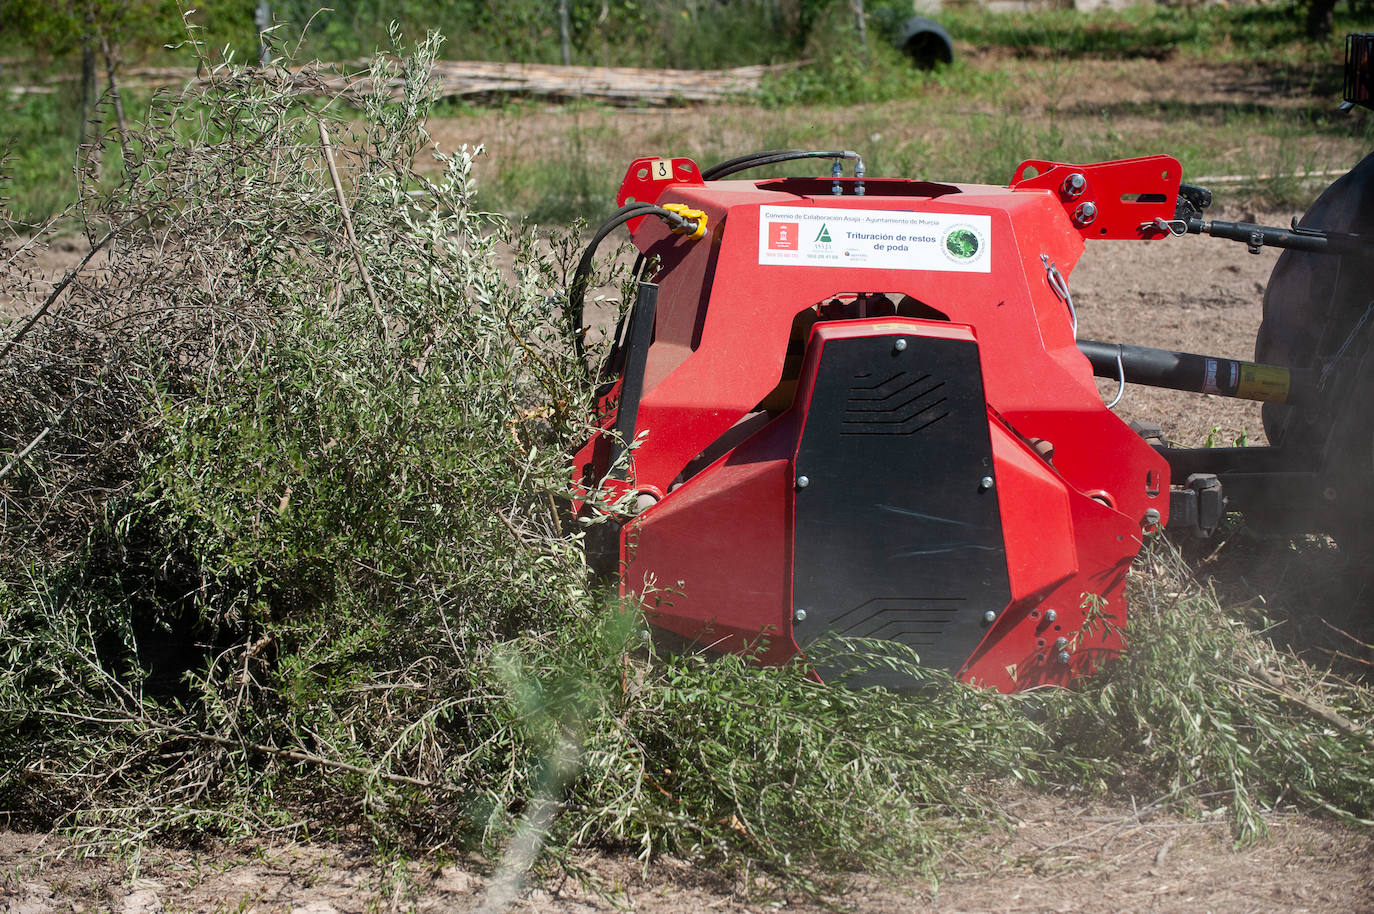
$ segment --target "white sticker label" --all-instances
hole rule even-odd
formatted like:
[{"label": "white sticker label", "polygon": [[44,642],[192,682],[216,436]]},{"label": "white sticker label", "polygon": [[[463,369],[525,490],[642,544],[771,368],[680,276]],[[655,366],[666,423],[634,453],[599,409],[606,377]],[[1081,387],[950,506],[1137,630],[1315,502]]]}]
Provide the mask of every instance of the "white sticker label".
[{"label": "white sticker label", "polygon": [[990,273],[991,269],[991,216],[985,215],[797,207],[762,206],[760,210],[758,262],[762,265],[782,265]]},{"label": "white sticker label", "polygon": [[667,180],[672,177],[671,163],[663,159],[653,159],[650,164],[651,179],[656,181]]}]

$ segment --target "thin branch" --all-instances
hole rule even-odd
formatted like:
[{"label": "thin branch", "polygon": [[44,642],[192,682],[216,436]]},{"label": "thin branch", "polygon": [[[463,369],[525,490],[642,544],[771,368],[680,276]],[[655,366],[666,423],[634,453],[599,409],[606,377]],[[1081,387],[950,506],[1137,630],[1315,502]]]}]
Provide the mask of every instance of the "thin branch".
[{"label": "thin branch", "polygon": [[1255,664],[1250,671],[1251,676],[1279,696],[1302,707],[1311,713],[1349,735],[1367,742],[1373,741],[1369,733],[1355,723],[1328,706],[1314,699],[1299,693],[1287,687],[1282,679],[1276,676],[1259,664]]},{"label": "thin branch", "polygon": [[93,388],[89,388],[79,394],[65,405],[45,428],[7,464],[0,471],[0,479],[4,478],[19,464],[50,434],[77,403],[91,392]]},{"label": "thin branch", "polygon": [[283,749],[258,743],[239,741],[200,731],[190,731],[164,724],[164,729],[177,734],[222,746],[246,749],[323,767],[347,771],[387,781],[443,791],[448,791],[452,788],[428,780],[384,772],[296,750]]},{"label": "thin branch", "polygon": [[320,120],[318,124],[319,132],[326,163],[341,210],[345,229],[346,237],[358,267],[367,293],[382,328],[384,341],[389,341],[389,326],[374,289],[360,248],[356,240],[349,209],[336,166],[331,143],[324,121]]},{"label": "thin branch", "polygon": [[130,716],[122,718],[103,718],[45,708],[43,712],[53,716],[103,724],[139,723],[176,735],[226,747],[244,749],[323,767],[347,771],[392,782],[449,792],[455,789],[429,780],[384,772],[296,750],[284,749],[259,743],[230,739],[219,735]]},{"label": "thin branch", "polygon": [[115,235],[123,226],[111,228],[104,237],[94,244],[78,265],[67,272],[63,278],[54,288],[42,305],[31,314],[29,318],[12,339],[8,341],[0,352],[0,360],[4,359],[18,343],[47,312],[52,305],[90,261]]}]

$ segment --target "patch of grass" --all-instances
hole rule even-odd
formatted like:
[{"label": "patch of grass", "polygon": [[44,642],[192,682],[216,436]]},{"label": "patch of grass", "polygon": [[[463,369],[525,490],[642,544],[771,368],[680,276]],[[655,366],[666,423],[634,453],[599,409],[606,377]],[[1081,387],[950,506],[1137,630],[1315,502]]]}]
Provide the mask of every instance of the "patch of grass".
[{"label": "patch of grass", "polygon": [[1368,14],[1351,5],[1338,7],[1334,35],[1326,44],[1305,39],[1302,7],[1287,5],[1260,5],[1191,7],[1141,3],[1118,11],[1104,9],[1086,15],[1066,8],[989,16],[974,6],[951,8],[940,19],[956,39],[984,47],[1003,47],[1028,56],[1050,55],[1166,58],[1178,55],[1187,58],[1226,62],[1263,62],[1285,66],[1330,66],[1335,63],[1332,52],[1342,44],[1344,33],[1368,28]]},{"label": "patch of grass", "polygon": [[[1239,105],[1189,106],[1168,102],[1104,109],[1075,106],[1064,99],[1027,111],[1023,102],[1011,100],[1004,106],[968,101],[958,93],[936,90],[920,99],[851,106],[802,106],[764,110],[725,107],[628,116],[609,109],[586,108],[572,114],[541,111],[537,120],[476,113],[454,122],[452,133],[482,136],[493,146],[485,181],[503,209],[550,218],[595,217],[612,209],[615,187],[629,161],[640,155],[686,155],[705,165],[737,155],[745,148],[852,148],[864,155],[869,175],[1004,184],[1020,161],[1032,157],[1084,163],[1168,152],[1181,160],[1185,177],[1244,174],[1275,176],[1243,184],[1217,185],[1218,202],[1235,207],[1304,209],[1325,182],[1292,177],[1299,171],[1348,168],[1374,145],[1374,119],[1357,112],[1349,117],[1316,113],[1304,107],[1261,109]],[[756,177],[825,173],[824,162],[803,162],[749,173]],[[1076,79],[1070,64],[1065,80]]]},{"label": "patch of grass", "polygon": [[7,134],[3,151],[6,159],[4,171],[9,183],[6,194],[8,207],[15,220],[21,224],[36,225],[75,202],[78,134],[74,127],[80,107],[65,93],[15,95],[0,87],[0,104],[3,108]]},{"label": "patch of grass", "polygon": [[607,150],[617,148],[615,128],[594,120],[585,126],[578,123],[586,108],[576,108],[568,112],[575,123],[554,149],[543,148],[538,156],[515,158],[498,169],[493,189],[503,206],[539,224],[568,225],[579,219],[597,223],[614,210],[617,182],[628,163],[613,163],[607,160]]},{"label": "patch of grass", "polygon": [[[740,0],[727,4],[695,4],[634,0],[609,0],[603,3],[569,3],[569,47],[572,64],[700,69],[745,65],[793,58],[809,27],[795,9],[788,13],[770,0]],[[493,59],[556,63],[562,60],[557,6],[535,0],[508,0],[502,3],[419,0],[399,9],[368,2],[348,3],[322,12],[309,3],[287,2],[274,6],[275,13],[296,34],[315,17],[304,44],[305,55],[334,59],[358,59],[388,46],[388,30],[393,21],[409,35],[436,29],[449,37],[446,54],[456,59]]]}]

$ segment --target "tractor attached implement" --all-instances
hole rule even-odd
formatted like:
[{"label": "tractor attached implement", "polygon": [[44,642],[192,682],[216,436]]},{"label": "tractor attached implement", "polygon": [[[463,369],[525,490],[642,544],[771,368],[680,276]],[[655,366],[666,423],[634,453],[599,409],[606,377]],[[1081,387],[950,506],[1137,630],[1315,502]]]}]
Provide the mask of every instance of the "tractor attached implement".
[{"label": "tractor attached implement", "polygon": [[[593,562],[639,600],[660,638],[721,651],[753,651],[765,662],[785,662],[825,634],[895,640],[966,681],[1006,691],[1067,682],[1100,668],[1124,648],[1126,574],[1147,533],[1170,522],[1204,532],[1228,510],[1247,510],[1321,527],[1334,485],[1341,501],[1368,506],[1370,441],[1359,461],[1348,458],[1349,441],[1367,427],[1333,419],[1332,396],[1366,388],[1369,322],[1348,315],[1299,359],[1261,344],[1275,365],[1082,340],[1067,279],[1089,240],[1157,241],[1191,232],[1228,233],[1249,245],[1278,244],[1365,270],[1368,261],[1366,226],[1277,229],[1201,221],[1207,192],[1181,184],[1180,163],[1167,155],[1085,165],[1032,160],[1021,164],[1006,187],[867,177],[854,153],[783,150],[742,157],[705,171],[686,158],[640,158],[630,165],[619,194],[621,210],[597,233],[574,282],[568,310],[579,342],[583,331],[582,300],[596,243],[627,222],[640,255],[638,291],[600,371],[599,428],[576,456],[576,486],[635,505],[623,524],[585,504]],[[1118,419],[1097,393],[1094,376],[1271,402],[1302,425],[1271,448],[1175,450]],[[834,160],[830,177],[748,180],[729,176],[752,167],[806,157]],[[1368,513],[1344,510],[1341,523],[1359,527]]]}]

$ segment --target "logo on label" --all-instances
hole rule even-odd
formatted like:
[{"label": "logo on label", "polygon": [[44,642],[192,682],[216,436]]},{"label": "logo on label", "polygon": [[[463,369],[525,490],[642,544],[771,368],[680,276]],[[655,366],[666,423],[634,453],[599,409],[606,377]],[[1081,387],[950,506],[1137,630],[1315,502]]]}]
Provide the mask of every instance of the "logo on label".
[{"label": "logo on label", "polygon": [[830,244],[833,240],[828,230],[827,226],[823,223],[815,240],[817,243]]},{"label": "logo on label", "polygon": [[793,222],[769,222],[768,249],[776,250],[794,251],[798,249],[799,223]]},{"label": "logo on label", "polygon": [[967,262],[976,259],[983,249],[983,244],[977,232],[969,226],[957,226],[952,228],[945,234],[942,245],[945,255],[956,262]]}]

